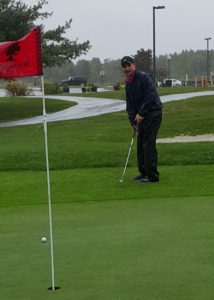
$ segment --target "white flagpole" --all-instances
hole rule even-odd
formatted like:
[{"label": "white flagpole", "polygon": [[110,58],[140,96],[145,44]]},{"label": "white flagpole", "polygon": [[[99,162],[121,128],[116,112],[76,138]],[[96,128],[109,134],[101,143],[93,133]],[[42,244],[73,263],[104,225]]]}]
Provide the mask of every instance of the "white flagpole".
[{"label": "white flagpole", "polygon": [[53,240],[52,221],[51,202],[50,182],[49,168],[48,149],[47,129],[47,119],[45,103],[44,83],[44,78],[45,77],[41,76],[42,85],[42,89],[43,107],[43,121],[44,127],[45,143],[46,159],[47,177],[48,194],[49,212],[49,217],[50,235],[50,239],[51,257],[51,263],[52,281],[52,290],[55,290],[54,273],[54,261],[53,244]]}]

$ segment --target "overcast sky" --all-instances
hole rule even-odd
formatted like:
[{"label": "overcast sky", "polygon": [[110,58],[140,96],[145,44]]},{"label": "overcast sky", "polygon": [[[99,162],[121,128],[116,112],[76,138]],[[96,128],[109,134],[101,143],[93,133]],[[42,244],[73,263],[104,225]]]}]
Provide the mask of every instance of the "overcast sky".
[{"label": "overcast sky", "polygon": [[[153,48],[153,25],[152,6],[164,5],[166,9],[156,10],[156,55],[173,53],[175,52],[179,53],[185,49],[189,50],[206,49],[207,45],[204,38],[211,37],[213,38],[209,43],[210,49],[214,49],[214,4],[214,0],[143,0],[49,0],[49,4],[43,7],[45,11],[53,11],[53,16],[44,21],[46,29],[54,28],[58,25],[63,25],[68,18],[72,18],[72,24],[67,36],[71,40],[78,38],[79,42],[89,40],[92,46],[87,55],[79,57],[82,59],[91,59],[98,56],[102,61],[107,58],[114,59],[118,59],[125,55],[134,55],[139,49],[144,48],[145,50]],[[38,2],[34,0],[23,0],[24,3],[31,5]]]}]

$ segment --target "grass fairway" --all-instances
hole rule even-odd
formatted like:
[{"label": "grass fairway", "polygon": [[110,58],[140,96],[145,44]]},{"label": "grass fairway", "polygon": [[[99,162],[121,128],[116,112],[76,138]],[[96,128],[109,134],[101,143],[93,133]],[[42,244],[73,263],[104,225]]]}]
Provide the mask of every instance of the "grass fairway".
[{"label": "grass fairway", "polygon": [[[213,212],[214,206],[213,177],[214,169],[214,142],[158,145],[159,159],[160,183],[141,185],[133,181],[132,177],[137,174],[136,161],[136,140],[133,148],[124,183],[115,182],[121,177],[131,137],[129,126],[125,111],[96,117],[48,124],[48,134],[52,201],[55,266],[55,285],[62,289],[54,291],[47,290],[51,285],[51,272],[48,211],[43,129],[41,125],[0,128],[0,175],[0,300],[47,300],[51,299],[64,300],[184,300],[212,300],[214,293],[214,234]],[[164,104],[164,120],[159,136],[164,137],[188,133],[193,134],[214,132],[212,117],[214,108],[212,96]],[[40,243],[43,236],[48,238],[47,243]]]},{"label": "grass fairway", "polygon": [[[14,97],[7,97],[1,98],[0,96],[0,109],[1,113],[0,116],[0,120],[1,122],[5,121],[9,121],[21,119],[28,117],[28,118],[41,115],[43,107],[41,98],[36,98]],[[58,101],[53,99],[46,99],[46,109],[47,113],[51,113],[62,110],[66,109],[76,104],[75,102],[62,101]]]}]

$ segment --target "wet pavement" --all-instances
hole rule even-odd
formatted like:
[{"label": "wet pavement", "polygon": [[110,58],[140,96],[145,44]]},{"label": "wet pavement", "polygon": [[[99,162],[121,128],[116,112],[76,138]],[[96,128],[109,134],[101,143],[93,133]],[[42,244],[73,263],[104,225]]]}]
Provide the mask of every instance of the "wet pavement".
[{"label": "wet pavement", "polygon": [[[47,114],[47,122],[51,122],[68,120],[84,118],[109,113],[125,110],[126,106],[125,101],[121,100],[110,99],[96,98],[91,98],[71,96],[47,96],[44,98],[48,99],[48,98],[61,100],[72,101],[79,103],[78,104],[67,109],[55,113]],[[199,96],[214,95],[214,91],[207,91],[203,92],[199,92],[161,96],[161,100],[163,103],[173,101],[181,100]],[[43,116],[39,116],[31,118],[15,121],[4,122],[0,123],[0,127],[9,127],[23,125],[38,124],[43,122]],[[0,96],[3,97],[4,93],[0,89]]]},{"label": "wet pavement", "polygon": [[[72,101],[79,103],[78,104],[69,108],[65,110],[59,111],[55,113],[47,114],[47,122],[63,121],[68,120],[84,118],[92,116],[96,116],[102,114],[114,112],[121,111],[125,109],[125,102],[121,100],[116,100],[97,98],[74,97],[68,96],[46,96],[46,100],[48,98],[61,100]],[[8,127],[22,125],[38,124],[43,122],[43,116],[38,116],[32,118],[14,121],[0,123],[0,127]]]}]

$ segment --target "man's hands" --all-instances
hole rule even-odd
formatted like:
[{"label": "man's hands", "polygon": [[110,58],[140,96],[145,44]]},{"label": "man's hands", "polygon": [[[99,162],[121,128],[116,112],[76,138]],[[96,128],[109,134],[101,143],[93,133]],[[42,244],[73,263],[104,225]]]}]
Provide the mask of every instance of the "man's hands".
[{"label": "man's hands", "polygon": [[132,127],[132,131],[134,135],[138,130],[137,124],[134,124]]},{"label": "man's hands", "polygon": [[137,123],[137,124],[142,122],[144,118],[145,117],[143,117],[138,114],[137,114],[135,118],[135,119]]},{"label": "man's hands", "polygon": [[133,126],[132,125],[132,130],[133,134],[137,132],[135,131],[138,131],[138,124],[142,122],[144,118],[145,117],[143,117],[138,114],[137,114],[135,118],[135,122]]}]

